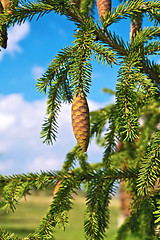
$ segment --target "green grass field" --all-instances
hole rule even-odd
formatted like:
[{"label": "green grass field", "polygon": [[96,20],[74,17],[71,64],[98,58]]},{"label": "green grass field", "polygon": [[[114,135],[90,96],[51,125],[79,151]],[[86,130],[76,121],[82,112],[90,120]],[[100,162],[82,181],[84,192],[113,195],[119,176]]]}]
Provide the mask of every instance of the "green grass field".
[{"label": "green grass field", "polygon": [[[52,197],[46,196],[44,194],[40,195],[27,196],[27,201],[22,200],[18,205],[15,213],[10,212],[10,213],[6,215],[1,212],[0,217],[0,228],[4,227],[9,231],[14,233],[21,237],[25,237],[37,227],[40,221],[41,217],[43,217],[46,212],[48,207],[52,200]],[[65,232],[61,229],[57,228],[55,232],[55,236],[56,240],[84,240],[83,229],[83,221],[85,206],[85,197],[81,194],[75,197],[75,202],[73,210],[70,211],[69,218],[70,222],[68,227],[66,228]],[[110,227],[107,231],[105,240],[114,240],[115,238],[117,227],[119,211],[119,205],[118,200],[114,199],[111,204],[111,214]],[[137,240],[137,238],[129,237],[128,240]]]}]

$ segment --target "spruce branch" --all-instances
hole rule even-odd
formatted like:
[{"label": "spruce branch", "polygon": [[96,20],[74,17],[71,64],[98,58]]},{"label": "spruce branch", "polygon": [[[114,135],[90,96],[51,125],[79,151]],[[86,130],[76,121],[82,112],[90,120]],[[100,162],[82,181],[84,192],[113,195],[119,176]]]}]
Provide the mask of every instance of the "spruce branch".
[{"label": "spruce branch", "polygon": [[72,169],[73,169],[73,168],[75,165],[77,157],[77,153],[81,151],[80,146],[77,144],[68,154],[67,152],[66,158],[63,165],[62,170],[63,171],[67,172],[68,171]]},{"label": "spruce branch", "polygon": [[11,239],[14,240],[20,240],[20,238],[13,233],[9,233],[6,229],[0,229],[0,239],[11,240]]},{"label": "spruce branch", "polygon": [[57,224],[62,224],[65,228],[65,225],[68,221],[67,213],[71,208],[72,210],[72,202],[73,198],[72,193],[76,193],[75,191],[78,187],[79,189],[80,182],[80,178],[78,177],[73,176],[71,177],[67,176],[66,178],[65,176],[65,180],[62,180],[59,188],[52,202],[46,215],[42,220],[39,226],[34,233],[28,236],[29,237],[36,237],[36,239],[41,239],[41,236],[43,236],[43,239],[52,239],[53,237],[53,230]]},{"label": "spruce branch", "polygon": [[156,42],[151,42],[145,45],[144,50],[144,56],[149,55],[154,55],[159,53],[160,49],[160,45],[159,41],[154,41]]},{"label": "spruce branch", "polygon": [[112,195],[114,191],[112,188],[113,186],[113,181],[106,181],[100,177],[99,179],[97,175],[97,179],[92,180],[88,182],[87,183],[87,196],[86,194],[87,207],[85,215],[84,228],[86,236],[86,239],[90,239],[97,240],[103,239],[105,232],[105,231],[108,227],[109,221],[109,211],[108,206]]},{"label": "spruce branch", "polygon": [[[81,24],[85,25],[87,20],[85,16],[81,13],[77,14],[79,13],[75,12],[79,10],[74,11],[73,7],[71,4],[70,6],[68,1],[63,1],[62,6],[63,4],[63,13],[61,9],[60,9],[62,5],[58,6],[59,5],[58,1],[54,1],[54,4],[52,1],[52,7],[50,4],[48,8],[45,6],[45,7],[42,5],[46,5],[46,3],[41,3],[41,1],[34,5],[34,2],[32,7],[34,8],[34,7],[38,9],[38,8],[39,3],[41,5],[45,8],[43,9],[53,10],[61,12],[61,14],[65,14],[71,20],[76,21],[78,25]],[[124,56],[128,55],[128,52],[126,48],[125,49],[123,45],[119,45],[116,41],[115,43],[106,32],[106,29],[105,32],[106,33],[105,35],[101,28],[95,25],[92,19],[90,19],[95,29],[95,34],[99,40],[103,41],[105,43],[109,44],[110,47],[114,49],[114,51],[116,51]],[[150,78],[154,79],[159,82],[159,76],[157,76],[155,71],[153,70],[155,69],[148,69],[145,62],[143,62],[143,70],[147,73],[149,74]],[[146,10],[150,8],[151,7],[152,8],[159,7],[159,4],[153,2],[146,5],[145,8]],[[17,13],[17,16],[14,14],[15,20],[14,24],[16,22],[16,18],[20,15],[23,16],[23,9],[21,6],[21,10],[22,12]],[[11,18],[14,16],[4,16],[3,21],[2,19],[3,22],[6,17],[9,22],[9,18]],[[140,11],[144,11],[144,6],[143,8],[135,10],[135,13]],[[21,22],[19,19],[19,23],[24,22],[25,20],[25,16],[24,18],[22,17]],[[26,16],[28,16],[28,13],[26,13]],[[138,1],[137,3],[141,1],[141,0]],[[58,8],[59,10],[55,10]]]},{"label": "spruce branch", "polygon": [[57,180],[58,180],[62,177],[56,173],[52,172],[41,172],[40,174],[36,173],[36,174],[31,173],[27,174],[16,175],[3,177],[1,174],[0,179],[0,184],[3,190],[3,196],[2,194],[3,199],[1,203],[2,208],[5,209],[9,210],[9,208],[13,211],[15,211],[16,207],[16,205],[21,198],[26,195],[30,194],[30,190],[35,186],[39,189],[43,187],[45,187],[50,184],[55,185]]},{"label": "spruce branch", "polygon": [[[91,112],[90,114],[91,118],[90,120],[91,122],[91,128],[90,133],[91,131],[91,137],[95,135],[97,139],[100,140],[101,137],[103,132],[104,132],[106,123],[107,123],[107,121],[111,116],[112,110],[114,106],[115,105],[108,105],[107,107],[99,109],[99,110]],[[96,141],[98,142],[100,141],[98,141]]]},{"label": "spruce branch", "polygon": [[155,25],[158,25],[160,22],[160,10],[159,9],[157,10],[158,9],[153,9],[152,11],[151,9],[150,20],[155,22]]},{"label": "spruce branch", "polygon": [[137,181],[137,190],[139,195],[141,196],[145,196],[149,194],[150,194],[151,191],[154,191],[154,185],[160,173],[159,169],[160,167],[160,131],[157,131],[153,136],[151,141],[147,148],[146,152],[141,164],[139,174]]},{"label": "spruce branch", "polygon": [[[129,217],[127,217],[125,221],[119,229],[116,238],[116,240],[126,239],[131,231],[134,237],[136,237],[144,239],[151,239],[158,240],[155,233],[154,218],[153,211],[154,213],[155,207],[153,198],[149,198],[151,197],[148,198],[138,202],[137,210],[132,209],[132,211]],[[143,227],[144,231],[141,231]]]},{"label": "spruce branch", "polygon": [[159,75],[160,77],[160,69],[159,64],[154,63],[147,59],[143,59],[142,63],[142,67],[147,76],[151,79],[152,79],[152,81],[159,89],[160,80]]},{"label": "spruce branch", "polygon": [[75,94],[80,90],[86,95],[88,94],[91,83],[91,77],[92,67],[90,62],[91,60],[91,54],[90,45],[93,41],[94,36],[93,35],[94,28],[93,27],[90,21],[86,21],[86,25],[81,25],[79,30],[73,35],[77,39],[73,42],[76,47],[77,47],[77,51],[75,52],[74,57],[71,62],[70,68],[68,72],[71,84],[72,89]]},{"label": "spruce branch", "polygon": [[[102,24],[104,28],[106,28],[113,23],[117,22],[123,18],[124,19],[133,15],[134,14],[141,12],[142,10],[141,6],[144,5],[144,0],[135,0],[133,1],[125,1],[125,3],[122,3],[116,8],[110,12],[109,11],[107,12],[102,20]],[[144,7],[143,10],[144,12]]]},{"label": "spruce branch", "polygon": [[[61,81],[57,81],[54,85],[54,87],[50,87],[48,94],[47,108],[47,112],[48,118],[45,118],[44,122],[42,126],[41,137],[45,139],[44,140],[43,142],[45,142],[48,144],[52,144],[52,139],[56,140],[57,128],[58,128],[57,121],[57,116],[60,110],[61,99],[60,90],[60,86],[59,82]],[[63,77],[62,80],[64,80]],[[64,77],[66,77],[65,75]]]},{"label": "spruce branch", "polygon": [[[98,25],[98,29],[96,30],[95,31],[97,38],[103,42],[104,43],[105,43],[112,48],[116,52],[120,55],[123,56],[128,57],[129,53],[129,49],[128,46],[126,46],[125,42],[117,36],[115,35],[117,34],[112,34],[110,31],[106,30],[105,31],[105,35],[104,33],[100,27]],[[158,85],[159,83],[159,72],[157,73],[156,69],[153,67],[152,66],[151,62],[147,59],[148,60],[144,59],[141,60],[142,64],[142,69],[144,73],[148,75],[148,77],[152,79],[152,81],[157,83]]]},{"label": "spruce branch", "polygon": [[[121,55],[126,56],[128,55],[128,51],[123,41],[118,38],[115,37],[117,36],[112,36],[110,32],[105,29],[102,32],[102,30],[98,24],[97,23],[97,28],[95,24],[95,33],[97,37],[97,39],[101,40],[102,42],[107,44]],[[154,81],[159,82],[159,77],[156,73],[153,68],[151,69],[147,67],[145,60],[142,64],[144,72],[148,74],[151,79],[154,79]],[[80,24],[84,24],[85,20],[82,18],[78,18],[78,20],[76,15],[69,11],[69,15]],[[159,6],[160,5],[156,2],[151,2],[145,6],[146,10],[146,11],[151,8],[158,8]],[[144,11],[144,7],[138,10],[137,8],[137,12],[141,12],[143,8],[143,12]],[[104,33],[105,30],[105,35]],[[142,5],[144,5],[143,3]],[[134,12],[136,13],[136,11]]]},{"label": "spruce branch", "polygon": [[114,239],[119,240],[123,240],[124,239],[125,240],[127,237],[130,231],[129,224],[129,218],[130,217],[126,218],[124,222],[120,227],[117,232],[116,238]]},{"label": "spruce branch", "polygon": [[143,30],[139,31],[135,37],[134,36],[134,40],[132,39],[131,45],[131,49],[135,49],[139,48],[146,42],[154,38],[158,35],[160,34],[160,28],[158,27],[147,27],[145,28],[144,26]]},{"label": "spruce branch", "polygon": [[[15,182],[18,184],[23,183],[27,183],[31,185],[29,186],[33,186],[35,185],[39,189],[46,185],[51,184],[55,185],[54,184],[58,181],[63,180],[63,177],[64,171],[42,171],[39,173],[17,174],[10,176],[4,176],[0,175],[0,183],[6,185],[11,183],[11,181],[14,186]],[[134,177],[137,178],[138,171],[137,170],[132,168],[128,168],[127,170],[117,169],[119,170],[109,170],[108,173],[105,169],[105,177],[103,173],[101,177],[108,179],[113,179],[117,180],[125,178],[130,178]],[[68,175],[72,176],[72,172],[73,172],[75,176],[80,177],[81,181],[86,180],[87,182],[87,178],[89,180],[93,178],[97,178],[97,174],[96,176],[97,171],[92,171],[92,175],[90,171],[89,172],[85,172],[81,171],[81,175],[78,171],[76,174],[76,169],[73,169],[73,171],[67,173],[67,175]],[[8,190],[10,187],[10,185],[8,185]],[[65,174],[66,175],[66,171]]]},{"label": "spruce branch", "polygon": [[21,0],[19,4],[15,9],[14,14],[9,14],[7,13],[3,15],[5,16],[0,16],[0,21],[7,21],[10,25],[14,25],[16,23],[20,24],[25,22],[28,19],[30,22],[36,14],[37,16],[37,20],[45,14],[50,13],[48,12],[54,11],[57,13],[64,14],[64,9],[66,8],[67,10],[70,6],[71,7],[68,0],[64,0],[58,1],[60,0],[51,1],[50,0],[48,4],[48,1],[38,0],[32,2],[23,0]]},{"label": "spruce branch", "polygon": [[93,44],[88,47],[91,48],[93,52],[95,55],[95,59],[98,59],[98,63],[102,62],[103,65],[104,63],[112,66],[113,62],[115,65],[116,61],[116,57],[115,59],[116,54],[114,52],[104,45],[101,44],[101,45],[98,43],[91,43]]},{"label": "spruce branch", "polygon": [[137,97],[136,91],[135,91],[137,84],[137,79],[144,79],[143,75],[140,71],[140,59],[139,54],[135,53],[132,53],[126,58],[122,62],[122,66],[119,71],[119,78],[117,86],[116,101],[116,106],[117,108],[119,133],[122,138],[126,140],[127,139],[132,141],[134,139],[138,136],[138,131],[139,133],[138,126],[138,112],[137,105],[135,105]]},{"label": "spruce branch", "polygon": [[[12,182],[4,187],[3,192],[3,196],[5,200],[6,201],[2,201],[1,203],[2,209],[6,209],[6,207],[8,212],[9,208],[11,208],[12,212],[13,210],[13,213],[16,208],[15,206],[17,203],[18,202],[16,198],[16,194],[17,196],[19,191],[17,191],[17,189],[18,181],[14,181],[16,182]],[[7,191],[8,190],[10,191]]]},{"label": "spruce branch", "polygon": [[79,162],[80,166],[85,173],[86,170],[86,172],[90,170],[90,168],[91,170],[90,165],[87,160],[88,160],[88,157],[86,153],[84,153],[80,152],[77,158]]},{"label": "spruce branch", "polygon": [[[85,0],[76,4],[68,0],[41,0],[33,1],[21,0],[17,6],[14,5],[14,14],[4,13],[0,15],[0,24],[8,27],[16,23],[21,24],[29,18],[30,22],[35,15],[38,19],[51,11],[65,16],[76,24],[75,39],[72,47],[68,46],[59,52],[37,84],[37,91],[48,93],[47,114],[42,131],[42,135],[47,143],[52,143],[56,138],[58,123],[57,118],[62,102],[72,103],[73,95],[80,91],[87,95],[90,89],[92,68],[91,63],[91,57],[93,53],[98,61],[111,66],[121,59],[117,86],[116,103],[91,113],[91,138],[94,134],[104,148],[103,161],[95,164],[87,164],[87,154],[82,154],[79,147],[75,146],[67,155],[62,171],[58,172],[46,172],[23,174],[8,176],[0,176],[0,186],[3,190],[3,198],[0,205],[4,207],[9,207],[14,210],[17,203],[22,197],[29,193],[33,187],[40,189],[49,185],[58,186],[58,190],[55,195],[47,213],[34,233],[29,235],[27,239],[53,239],[53,229],[58,225],[65,227],[68,222],[68,213],[73,203],[73,195],[81,184],[88,185],[87,192],[87,206],[84,224],[86,239],[103,239],[106,229],[109,225],[109,202],[115,190],[114,182],[126,181],[128,188],[132,195],[131,214],[120,231],[117,239],[125,238],[125,233],[132,232],[142,239],[158,239],[155,230],[160,218],[159,203],[159,188],[155,187],[160,176],[159,139],[159,118],[160,114],[159,97],[160,88],[159,83],[160,65],[150,61],[149,57],[159,52],[160,46],[156,38],[160,36],[159,27],[142,28],[138,26],[138,30],[132,34],[131,44],[126,42],[116,34],[108,30],[109,25],[119,22],[123,18],[136,19],[147,14],[155,23],[159,22],[160,1],[148,1],[140,0],[128,1],[121,4],[101,18],[102,27],[94,20],[90,7],[95,5],[95,1]],[[0,238],[14,239],[14,236],[0,230]],[[123,141],[121,150],[117,151],[117,141]],[[76,160],[81,167],[75,168]],[[110,125],[106,131],[106,124]],[[127,162],[128,168],[124,168]]]},{"label": "spruce branch", "polygon": [[[144,157],[144,154],[146,151],[148,144],[151,140],[153,132],[155,132],[157,131],[157,127],[159,123],[159,119],[160,113],[156,114],[158,113],[155,111],[151,113],[149,110],[149,108],[147,108],[145,109],[145,113],[143,112],[141,112],[143,117],[143,119],[145,122],[144,126],[143,124],[141,130],[141,134],[138,141],[139,141],[139,147],[136,152],[137,156],[137,161],[139,164]],[[154,105],[155,104],[152,104],[152,110]]]},{"label": "spruce branch", "polygon": [[[72,46],[67,46],[58,53],[53,60],[49,66],[47,70],[42,76],[42,77],[38,79],[36,86],[37,86],[37,91],[42,92],[43,90],[44,94],[45,94],[47,90],[47,87],[53,84],[54,84],[54,79],[58,76],[60,71],[65,70],[65,69],[68,70],[72,56],[76,51],[78,47],[76,46],[70,47]],[[65,92],[66,94],[67,96],[67,92]],[[62,83],[63,85],[63,82]],[[69,99],[70,101],[70,98]]]},{"label": "spruce branch", "polygon": [[154,21],[154,24],[157,25],[158,25],[158,24],[160,21],[160,10],[159,1],[149,1],[149,5],[151,6],[153,4],[157,5],[152,8],[148,9],[148,12],[146,14],[149,18],[150,21]]},{"label": "spruce branch", "polygon": [[111,167],[112,165],[111,159],[111,155],[115,152],[116,146],[116,133],[117,129],[116,124],[117,126],[116,117],[116,108],[114,104],[111,110],[109,118],[109,123],[108,121],[109,126],[105,134],[104,139],[104,149],[103,158],[102,160],[106,169]]},{"label": "spruce branch", "polygon": [[160,201],[158,198],[157,204],[157,208],[155,212],[154,210],[154,214],[156,219],[155,218],[155,223],[158,224],[160,223]]},{"label": "spruce branch", "polygon": [[87,50],[85,46],[83,47],[85,48],[79,48],[76,54],[75,55],[74,61],[70,67],[69,72],[68,72],[71,83],[71,88],[72,88],[74,93],[77,93],[80,89],[86,96],[89,92],[89,90],[91,83],[91,76],[92,68],[90,62],[90,55],[91,55]]},{"label": "spruce branch", "polygon": [[[59,176],[56,174],[60,172],[54,172],[50,171],[46,172],[41,171],[40,173],[31,173],[33,172],[26,174],[23,173],[21,174],[8,175],[6,176],[0,175],[0,183],[5,185],[11,182],[16,182],[16,181],[24,183],[29,182],[27,183],[34,184],[40,184],[41,181],[41,179],[45,178],[47,182],[48,181],[54,181]],[[42,185],[43,183],[43,182],[41,183]]]},{"label": "spruce branch", "polygon": [[[155,199],[154,196],[152,196],[148,195],[146,198],[140,199],[133,201],[132,206],[131,204],[132,210],[132,212],[130,218],[129,217],[130,223],[130,228],[135,235],[142,238],[142,239],[146,239],[148,238],[157,240],[158,239],[156,235],[154,220],[155,222],[154,214],[153,214],[156,209]],[[141,231],[142,227],[143,225],[144,232]]]},{"label": "spruce branch", "polygon": [[66,160],[64,162],[63,166],[62,171],[66,172],[69,171],[73,171],[76,169],[72,168],[75,166],[76,162],[77,161],[78,161],[80,165],[81,171],[88,171],[90,168],[90,166],[88,162],[87,161],[87,154],[82,152],[80,146],[77,144],[66,156]]},{"label": "spruce branch", "polygon": [[102,92],[113,95],[117,94],[116,93],[115,91],[109,88],[102,88]]},{"label": "spruce branch", "polygon": [[92,16],[93,18],[94,12],[93,11],[95,3],[93,0],[81,0],[80,3],[80,10],[83,14]]},{"label": "spruce branch", "polygon": [[128,54],[128,49],[125,43],[122,38],[118,38],[120,37],[115,34],[116,33],[112,34],[110,30],[104,29],[105,30],[101,29],[101,27],[97,24],[96,23],[97,27],[95,30],[95,33],[98,39],[109,46],[110,47],[116,52],[120,55],[125,56],[129,55]]},{"label": "spruce branch", "polygon": [[85,181],[83,180],[89,181],[95,179],[100,179],[100,175],[101,177],[102,182],[104,179],[109,180],[119,180],[128,179],[137,178],[138,174],[138,173],[137,169],[131,168],[126,169],[125,171],[122,169],[110,169],[108,170],[103,168],[103,170],[96,170],[92,172],[90,171],[87,173],[81,173],[82,175],[82,180]]}]

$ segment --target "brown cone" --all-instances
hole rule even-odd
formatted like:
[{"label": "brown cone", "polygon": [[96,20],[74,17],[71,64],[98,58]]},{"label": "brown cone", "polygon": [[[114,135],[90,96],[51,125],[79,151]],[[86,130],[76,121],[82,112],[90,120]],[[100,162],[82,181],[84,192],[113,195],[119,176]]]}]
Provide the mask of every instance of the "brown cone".
[{"label": "brown cone", "polygon": [[55,186],[53,192],[53,198],[55,196],[59,189],[60,185],[62,181],[59,181]]},{"label": "brown cone", "polygon": [[99,17],[102,17],[100,16],[104,17],[104,16],[107,11],[111,11],[111,0],[97,0],[97,5]]},{"label": "brown cone", "polygon": [[1,39],[2,39],[1,43],[1,47],[5,49],[7,48],[7,42],[8,38],[7,33],[7,29],[3,29],[5,30],[0,30]]},{"label": "brown cone", "polygon": [[[7,48],[7,38],[8,40],[7,33],[7,29],[5,24],[1,26],[0,27],[0,46],[5,49]],[[0,13],[3,13],[4,11],[4,10],[1,0],[0,1]]]},{"label": "brown cone", "polygon": [[134,38],[141,29],[142,31],[142,14],[140,13],[138,14],[133,17],[132,17],[131,21],[130,34],[130,40],[132,43],[132,39],[134,39]]},{"label": "brown cone", "polygon": [[88,147],[90,135],[90,123],[89,114],[89,110],[88,106],[87,101],[83,93],[79,92],[74,98],[73,100],[72,107],[72,125],[75,137],[83,152],[86,152]]},{"label": "brown cone", "polygon": [[10,10],[10,0],[0,0],[0,1],[2,4],[4,11],[8,11],[6,12],[11,13]]},{"label": "brown cone", "polygon": [[70,3],[75,4],[75,7],[79,9],[80,7],[80,0],[74,0]]}]

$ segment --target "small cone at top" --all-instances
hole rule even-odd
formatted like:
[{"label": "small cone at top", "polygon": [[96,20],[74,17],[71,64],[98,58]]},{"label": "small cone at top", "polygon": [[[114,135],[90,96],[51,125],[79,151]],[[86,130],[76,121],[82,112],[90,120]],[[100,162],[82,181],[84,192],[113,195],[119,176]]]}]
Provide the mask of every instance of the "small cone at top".
[{"label": "small cone at top", "polygon": [[102,17],[100,16],[104,17],[104,16],[107,11],[111,11],[111,0],[97,0],[97,5],[99,17]]}]

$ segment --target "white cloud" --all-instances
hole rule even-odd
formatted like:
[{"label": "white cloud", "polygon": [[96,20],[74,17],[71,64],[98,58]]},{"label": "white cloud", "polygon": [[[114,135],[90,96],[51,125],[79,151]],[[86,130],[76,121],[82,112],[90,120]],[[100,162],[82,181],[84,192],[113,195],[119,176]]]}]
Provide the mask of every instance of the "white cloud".
[{"label": "white cloud", "polygon": [[2,49],[2,51],[0,53],[0,59],[1,61],[4,55],[5,54],[9,54],[13,56],[17,52],[22,52],[22,49],[19,43],[20,43],[21,39],[22,40],[29,34],[30,30],[30,26],[28,22],[24,22],[26,23],[19,25],[15,25],[15,26],[8,29],[8,36],[7,49]]},{"label": "white cloud", "polygon": [[15,117],[11,114],[4,114],[0,113],[0,124],[1,122],[0,127],[0,132],[7,130],[10,126],[12,126],[15,120]]},{"label": "white cloud", "polygon": [[6,159],[8,160],[4,162],[0,162],[0,172],[8,171],[8,169],[10,169],[14,166],[14,162],[13,159]]},{"label": "white cloud", "polygon": [[36,80],[41,77],[44,72],[44,68],[40,66],[34,66],[32,69],[32,74],[34,79]]},{"label": "white cloud", "polygon": [[53,156],[47,157],[49,156],[40,156],[36,157],[33,161],[34,162],[29,163],[27,167],[29,170],[30,171],[50,170],[51,169],[55,170],[59,170],[60,168],[60,162],[62,165],[62,159],[58,159],[57,156],[55,159]]},{"label": "white cloud", "polygon": [[[0,170],[2,174],[7,174],[25,172],[31,171],[48,170],[60,170],[64,161],[67,152],[71,150],[76,143],[71,124],[71,106],[66,104],[62,106],[58,121],[59,125],[57,141],[51,146],[42,143],[43,141],[40,137],[41,126],[45,115],[46,107],[46,99],[38,100],[31,102],[26,102],[21,94],[12,94],[7,96],[0,96],[0,136],[1,134],[0,143]],[[93,143],[89,147],[88,152],[91,162],[99,161],[102,154],[102,150]],[[104,104],[97,103],[93,101],[89,101],[90,110],[95,110],[99,108],[104,106]]]}]

